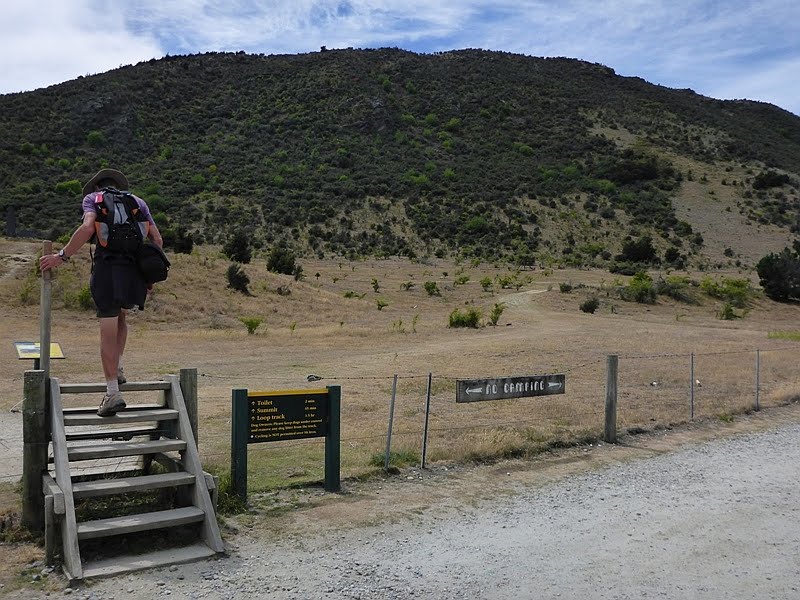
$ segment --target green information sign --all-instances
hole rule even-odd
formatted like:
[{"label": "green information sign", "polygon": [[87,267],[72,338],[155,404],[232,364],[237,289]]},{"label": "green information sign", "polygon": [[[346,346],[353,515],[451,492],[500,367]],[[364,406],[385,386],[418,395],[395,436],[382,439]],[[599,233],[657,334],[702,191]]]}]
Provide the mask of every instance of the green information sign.
[{"label": "green information sign", "polygon": [[325,468],[324,483],[325,491],[340,491],[340,420],[341,386],[330,386],[322,390],[298,390],[251,392],[245,389],[232,389],[231,470],[231,478],[235,493],[245,501],[247,494],[247,446],[254,443],[271,442],[319,437],[325,437]]},{"label": "green information sign", "polygon": [[253,443],[321,437],[327,436],[328,414],[328,390],[311,390],[307,391],[273,392],[248,392],[249,428],[248,443]]}]

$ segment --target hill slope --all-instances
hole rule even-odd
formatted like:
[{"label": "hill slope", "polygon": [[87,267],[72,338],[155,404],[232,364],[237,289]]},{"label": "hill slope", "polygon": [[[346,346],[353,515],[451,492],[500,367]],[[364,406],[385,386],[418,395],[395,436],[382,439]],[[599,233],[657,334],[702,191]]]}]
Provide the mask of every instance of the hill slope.
[{"label": "hill slope", "polygon": [[[220,242],[234,229],[248,230],[260,246],[282,239],[304,252],[366,255],[459,253],[491,259],[556,260],[578,265],[607,263],[627,236],[652,235],[661,254],[670,248],[684,260],[699,262],[722,254],[722,247],[703,250],[703,241],[742,237],[738,224],[730,234],[693,222],[691,206],[706,207],[711,200],[767,231],[746,259],[780,246],[799,226],[800,118],[776,107],[747,101],[720,101],[619,76],[609,68],[572,59],[543,59],[473,49],[427,56],[387,49],[332,51],[294,56],[251,56],[243,53],[169,57],[27,93],[0,96],[0,216],[13,209],[17,232],[54,236],[72,230],[78,218],[79,184],[105,164],[123,169],[160,218],[163,228],[185,226],[203,241]],[[689,182],[709,185],[699,197]]]}]

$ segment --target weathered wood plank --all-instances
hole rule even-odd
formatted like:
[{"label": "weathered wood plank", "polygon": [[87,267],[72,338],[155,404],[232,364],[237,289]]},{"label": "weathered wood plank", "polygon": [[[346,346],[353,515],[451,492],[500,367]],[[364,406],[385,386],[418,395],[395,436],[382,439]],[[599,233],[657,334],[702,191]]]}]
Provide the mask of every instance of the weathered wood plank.
[{"label": "weathered wood plank", "polygon": [[[177,425],[177,436],[186,442],[186,450],[183,454],[184,469],[195,476],[198,482],[204,482],[204,474],[184,402],[179,380],[177,376],[172,375],[167,377],[171,384],[171,391],[166,394],[168,406],[177,410],[179,414]],[[221,553],[225,551],[224,545],[222,541],[213,506],[206,485],[196,485],[192,487],[194,505],[202,510],[204,514],[203,535],[204,540],[211,549]]]},{"label": "weathered wood plank", "polygon": [[84,572],[85,578],[109,577],[151,568],[159,568],[169,565],[189,563],[215,556],[215,552],[204,544],[200,543],[180,548],[163,550],[145,554],[126,557],[120,557],[89,563],[85,567]]},{"label": "weathered wood plank", "polygon": [[58,379],[50,378],[50,413],[54,460],[56,480],[64,496],[65,510],[64,516],[61,520],[61,527],[64,567],[67,577],[71,579],[81,579],[83,574],[78,543],[77,528],[70,470],[65,438],[65,430],[63,420],[63,410]]},{"label": "weathered wood plank", "polygon": [[80,446],[68,448],[68,456],[70,460],[83,460],[152,454],[160,452],[181,451],[186,448],[186,443],[181,440],[158,440],[156,441],[126,442]]},{"label": "weathered wood plank", "polygon": [[197,368],[186,368],[179,371],[180,384],[189,421],[192,429],[195,445],[199,447],[198,428],[198,391]]},{"label": "weathered wood plank", "polygon": [[42,476],[47,470],[49,428],[47,426],[46,393],[46,378],[43,370],[31,370],[24,373],[23,403],[23,475],[22,480],[23,522],[30,530],[39,531],[44,528],[44,501],[42,485]]},{"label": "weathered wood plank", "polygon": [[[105,383],[77,383],[73,384],[61,384],[61,390],[62,394],[106,393],[107,388]],[[119,386],[120,391],[152,391],[169,389],[169,382],[163,381],[150,381],[148,382],[131,382],[123,384]]]},{"label": "weathered wood plank", "polygon": [[65,514],[65,506],[64,495],[60,487],[50,475],[47,473],[42,476],[42,483],[44,494],[52,496],[54,502],[53,506],[54,514],[61,515]]},{"label": "weathered wood plank", "polygon": [[129,411],[126,409],[110,416],[103,417],[99,416],[95,413],[73,413],[64,415],[64,422],[65,426],[98,425],[108,425],[134,423],[156,421],[168,421],[177,419],[177,410],[161,408],[162,409],[138,410]]},{"label": "weathered wood plank", "polygon": [[111,428],[98,430],[91,430],[72,432],[66,433],[66,439],[69,441],[88,440],[105,439],[130,439],[131,437],[148,436],[160,433],[162,430],[157,426],[149,425],[151,426]]},{"label": "weathered wood plank", "polygon": [[200,522],[205,518],[202,510],[193,506],[183,508],[119,517],[84,522],[78,524],[78,538],[82,540],[115,535],[120,535],[150,530],[189,524],[195,522]]},{"label": "weathered wood plank", "polygon": [[97,497],[123,493],[134,492],[193,484],[196,480],[193,475],[183,472],[162,474],[91,481],[73,483],[73,494],[75,498]]}]

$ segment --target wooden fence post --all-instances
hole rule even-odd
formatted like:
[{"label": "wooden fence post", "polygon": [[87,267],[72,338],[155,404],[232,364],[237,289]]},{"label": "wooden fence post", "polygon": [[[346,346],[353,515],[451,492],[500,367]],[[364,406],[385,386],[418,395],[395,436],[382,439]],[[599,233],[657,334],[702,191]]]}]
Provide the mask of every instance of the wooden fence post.
[{"label": "wooden fence post", "polygon": [[23,475],[22,479],[23,489],[22,499],[23,503],[23,523],[30,529],[36,531],[42,530],[44,526],[44,500],[42,482],[42,477],[47,467],[49,432],[47,413],[45,384],[46,378],[43,369],[24,372],[23,413]]},{"label": "wooden fence post", "polygon": [[618,379],[618,355],[607,355],[607,374],[606,387],[605,410],[605,418],[604,441],[608,443],[616,443],[617,439],[616,423],[617,417],[617,401]]},{"label": "wooden fence post", "polygon": [[[39,366],[44,372],[45,381],[49,378],[50,370],[51,317],[52,270],[49,269],[41,272],[42,280],[41,284],[40,305],[40,351]],[[52,241],[43,241],[43,256],[52,253]]]},{"label": "wooden fence post", "polygon": [[198,377],[196,368],[188,368],[179,370],[179,377],[180,385],[184,398],[185,404],[196,446],[199,448],[198,429]]}]

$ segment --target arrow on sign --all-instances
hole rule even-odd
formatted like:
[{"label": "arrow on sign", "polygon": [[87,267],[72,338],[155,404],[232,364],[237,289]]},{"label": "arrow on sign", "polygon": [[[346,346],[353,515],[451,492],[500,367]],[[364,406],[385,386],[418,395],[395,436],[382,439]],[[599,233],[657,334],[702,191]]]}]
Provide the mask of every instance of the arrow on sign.
[{"label": "arrow on sign", "polygon": [[477,393],[481,393],[483,392],[483,388],[481,387],[479,388],[470,388],[466,389],[466,393],[468,394]]},{"label": "arrow on sign", "polygon": [[556,388],[560,388],[562,384],[559,382],[548,382],[548,389]]}]

